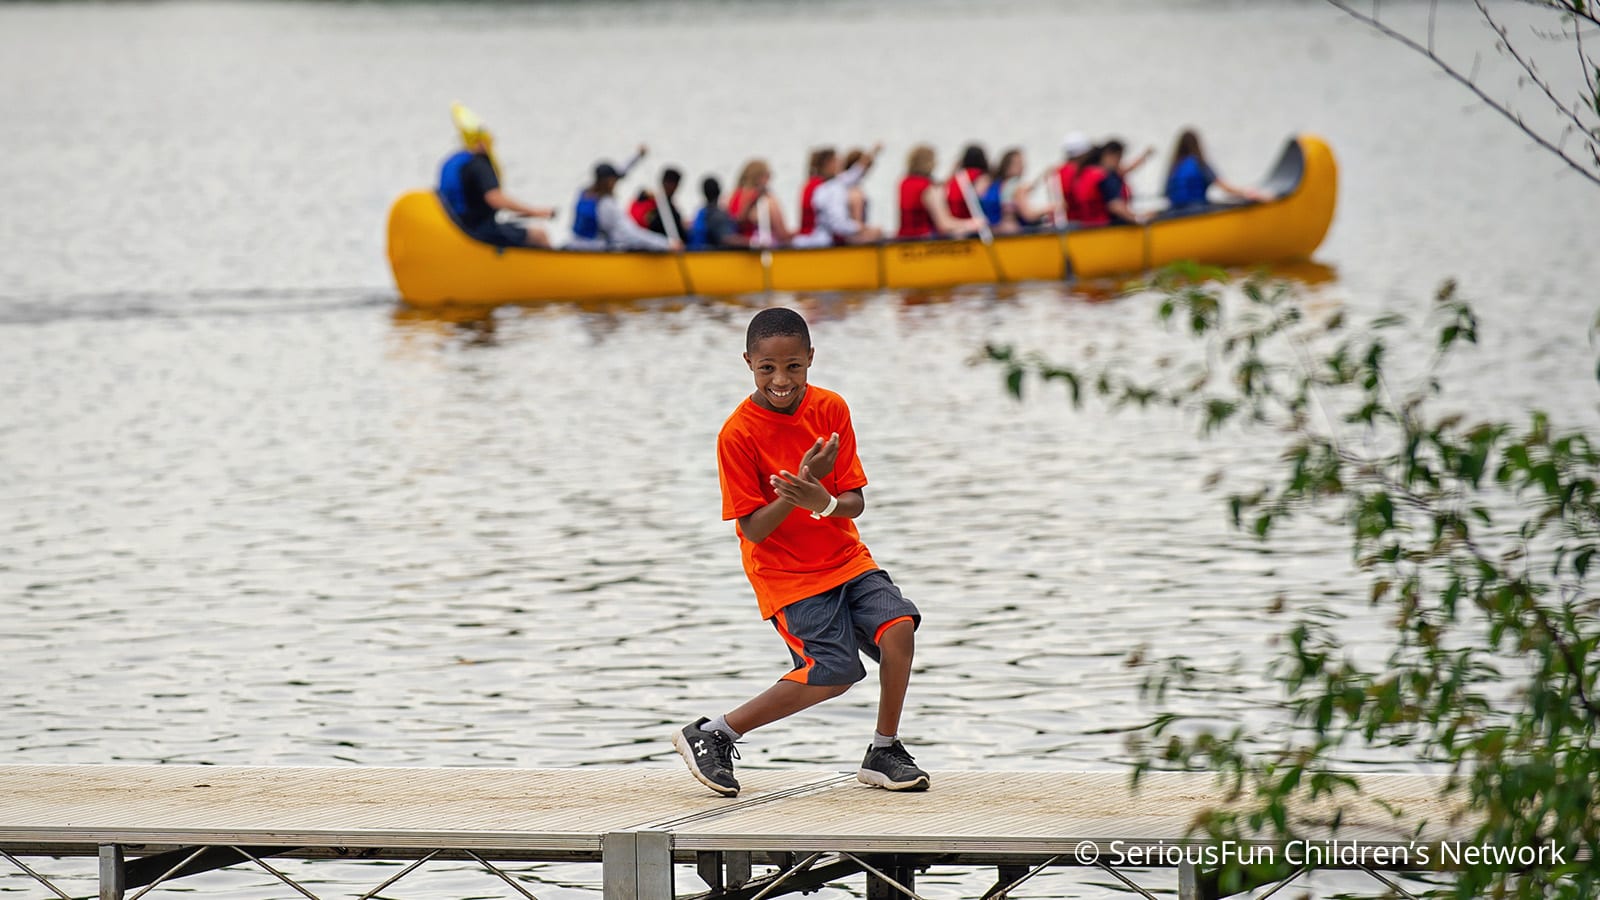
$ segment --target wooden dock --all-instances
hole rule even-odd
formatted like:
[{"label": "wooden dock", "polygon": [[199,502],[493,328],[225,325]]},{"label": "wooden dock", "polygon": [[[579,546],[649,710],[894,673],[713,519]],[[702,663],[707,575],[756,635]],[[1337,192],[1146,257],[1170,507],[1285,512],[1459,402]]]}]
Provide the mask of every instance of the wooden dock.
[{"label": "wooden dock", "polygon": [[[271,864],[271,858],[387,858],[419,861],[467,858],[477,860],[522,896],[534,896],[493,864],[512,860],[601,862],[605,900],[670,900],[679,895],[675,865],[693,865],[706,886],[695,891],[727,900],[760,900],[865,873],[870,897],[915,896],[914,872],[931,864],[997,867],[998,880],[986,897],[996,897],[1049,866],[1092,866],[1125,878],[1115,863],[1129,854],[1181,848],[1195,816],[1220,804],[1219,788],[1208,773],[1154,773],[1132,791],[1125,772],[935,772],[932,791],[900,795],[860,785],[852,774],[812,769],[740,770],[741,796],[717,798],[677,767],[582,768],[555,770],[468,768],[268,768],[189,766],[0,766],[0,859],[27,873],[29,856],[98,856],[102,900],[121,900],[155,884],[235,864],[259,865],[305,896],[315,897]],[[1365,798],[1344,808],[1337,833],[1328,829],[1335,810],[1312,808],[1299,827],[1308,837],[1391,847],[1467,839],[1439,795],[1440,778],[1414,775],[1365,775],[1360,778]],[[1151,865],[1178,869],[1180,897],[1215,896],[1204,867],[1157,857]],[[1419,867],[1360,864],[1371,873]]]}]

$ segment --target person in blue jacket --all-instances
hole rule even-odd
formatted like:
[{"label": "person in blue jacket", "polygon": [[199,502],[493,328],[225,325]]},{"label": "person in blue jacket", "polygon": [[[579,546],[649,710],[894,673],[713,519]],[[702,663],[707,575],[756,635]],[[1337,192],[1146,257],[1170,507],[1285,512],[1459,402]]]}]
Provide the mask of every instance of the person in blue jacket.
[{"label": "person in blue jacket", "polygon": [[697,213],[690,228],[687,248],[697,250],[749,246],[749,239],[739,233],[737,223],[721,202],[721,185],[715,177],[709,175],[701,182],[705,203]]},{"label": "person in blue jacket", "polygon": [[1165,191],[1171,210],[1191,209],[1205,205],[1209,188],[1213,185],[1228,193],[1243,199],[1260,202],[1271,199],[1269,195],[1253,189],[1235,186],[1221,179],[1206,160],[1197,132],[1187,128],[1179,135],[1169,170]]},{"label": "person in blue jacket", "polygon": [[550,247],[548,234],[541,227],[499,220],[497,213],[502,210],[532,218],[553,218],[557,210],[523,204],[511,197],[501,188],[498,169],[492,154],[492,136],[472,112],[459,104],[452,107],[452,116],[462,140],[462,149],[445,160],[441,167],[438,192],[442,202],[458,225],[472,238],[498,246],[521,246]]},{"label": "person in blue jacket", "polygon": [[647,148],[641,144],[636,154],[621,170],[605,160],[595,165],[593,181],[578,194],[575,205],[571,236],[564,245],[567,250],[682,250],[682,243],[645,228],[624,211],[614,195],[617,184],[645,155]]},{"label": "person in blue jacket", "polygon": [[1030,198],[1032,184],[1024,182],[1025,162],[1021,148],[1013,147],[1005,150],[991,172],[989,186],[980,199],[980,207],[996,233],[1015,233],[1039,225],[1049,213],[1048,209],[1035,206]]}]

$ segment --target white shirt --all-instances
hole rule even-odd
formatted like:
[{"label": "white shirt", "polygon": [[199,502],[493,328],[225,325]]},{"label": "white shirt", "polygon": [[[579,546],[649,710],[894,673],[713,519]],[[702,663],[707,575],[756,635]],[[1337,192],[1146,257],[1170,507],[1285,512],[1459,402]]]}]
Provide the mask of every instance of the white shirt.
[{"label": "white shirt", "polygon": [[626,250],[644,249],[655,250],[666,250],[670,243],[665,236],[641,227],[629,216],[625,214],[614,196],[605,196],[598,201],[596,211],[599,234],[610,247]]},{"label": "white shirt", "polygon": [[851,235],[861,231],[861,225],[849,216],[849,189],[859,183],[866,171],[860,162],[818,186],[813,193],[812,200],[816,224],[813,234],[822,233],[826,238],[823,243],[831,243],[834,237]]},{"label": "white shirt", "polygon": [[596,250],[614,249],[629,250],[668,250],[669,242],[665,236],[641,227],[625,214],[614,196],[607,196],[596,200],[597,237],[590,239],[574,236],[564,245],[569,249]]}]

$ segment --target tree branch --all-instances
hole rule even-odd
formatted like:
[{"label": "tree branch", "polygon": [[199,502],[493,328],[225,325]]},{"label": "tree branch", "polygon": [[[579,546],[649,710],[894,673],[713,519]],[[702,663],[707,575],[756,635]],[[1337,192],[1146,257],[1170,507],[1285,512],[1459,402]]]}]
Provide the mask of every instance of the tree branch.
[{"label": "tree branch", "polygon": [[1595,13],[1592,8],[1579,8],[1577,0],[1517,0],[1524,5],[1533,6],[1548,11],[1559,11],[1563,13],[1572,15],[1576,18],[1586,20],[1592,24],[1600,27],[1600,14]]},{"label": "tree branch", "polygon": [[1587,670],[1584,661],[1577,656],[1574,650],[1552,623],[1547,612],[1535,602],[1531,607],[1533,614],[1541,628],[1560,653],[1572,677],[1578,700],[1593,721],[1600,722],[1600,705],[1588,696],[1583,680],[1583,673]]},{"label": "tree branch", "polygon": [[[1600,171],[1595,171],[1525,124],[1518,114],[1485,93],[1475,82],[1475,77],[1465,75],[1426,47],[1381,21],[1374,15],[1356,10],[1343,0],[1324,0],[1330,5],[1430,60],[1443,72],[1475,94],[1481,101],[1524,132],[1530,139],[1562,160],[1573,170],[1600,188]],[[1596,150],[1594,141],[1590,139],[1588,148],[1591,154],[1600,157]],[[1591,14],[1573,11],[1577,15],[1596,21]],[[1596,166],[1600,169],[1600,158]]]},{"label": "tree branch", "polygon": [[1545,80],[1539,74],[1531,62],[1518,53],[1509,36],[1508,29],[1495,20],[1483,0],[1474,0],[1475,4],[1490,27],[1500,38],[1501,44],[1505,51],[1522,69],[1533,83],[1538,86],[1553,105],[1583,133],[1591,144],[1595,141],[1590,125],[1565,106]]}]

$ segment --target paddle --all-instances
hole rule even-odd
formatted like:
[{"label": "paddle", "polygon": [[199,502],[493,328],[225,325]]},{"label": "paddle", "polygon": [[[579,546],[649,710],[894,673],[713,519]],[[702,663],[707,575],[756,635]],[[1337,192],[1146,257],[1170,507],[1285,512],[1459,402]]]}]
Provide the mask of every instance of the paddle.
[{"label": "paddle", "polygon": [[1053,223],[1062,257],[1063,271],[1063,279],[1071,278],[1072,274],[1072,267],[1065,234],[1067,223],[1065,200],[1055,169],[1048,169],[1043,177],[1048,195],[1053,211]]},{"label": "paddle", "polygon": [[1004,282],[1008,280],[993,244],[993,236],[970,179],[964,169],[958,169],[955,176],[965,198],[969,211],[975,218],[979,226],[979,235],[989,257],[998,281]]},{"label": "paddle", "polygon": [[1057,231],[1065,230],[1067,219],[1065,200],[1056,171],[1048,168],[1042,177],[1054,214],[1054,224]]},{"label": "paddle", "polygon": [[678,248],[674,253],[674,258],[677,264],[686,295],[694,294],[694,290],[684,254],[684,243],[677,227],[676,218],[673,214],[664,185],[658,185],[654,190],[657,214],[661,219],[665,232],[670,240],[678,244]]},{"label": "paddle", "polygon": [[770,248],[772,243],[771,222],[770,211],[767,198],[763,195],[757,202],[758,234],[758,240],[762,248],[760,257],[763,270],[764,290],[770,292],[772,288],[771,281],[771,255]]}]

